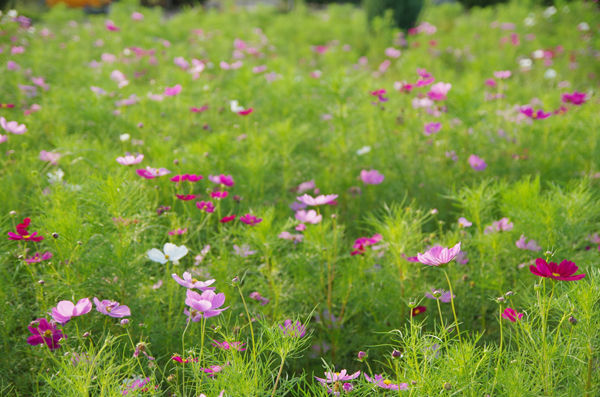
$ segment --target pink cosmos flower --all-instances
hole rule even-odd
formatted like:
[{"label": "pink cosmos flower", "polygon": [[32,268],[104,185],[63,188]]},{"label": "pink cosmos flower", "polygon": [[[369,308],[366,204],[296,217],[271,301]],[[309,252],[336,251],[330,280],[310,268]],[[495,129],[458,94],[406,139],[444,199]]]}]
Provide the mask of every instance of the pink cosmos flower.
[{"label": "pink cosmos flower", "polygon": [[385,51],[385,55],[391,58],[396,58],[400,57],[401,53],[401,51],[397,49],[392,47],[388,47]]},{"label": "pink cosmos flower", "polygon": [[208,201],[198,201],[200,202],[196,202],[196,206],[199,210],[203,210],[208,213],[213,213],[215,209],[214,205],[212,202]]},{"label": "pink cosmos flower", "polygon": [[206,290],[199,294],[191,289],[187,289],[185,304],[191,308],[188,312],[187,308],[184,312],[193,322],[197,322],[204,318],[208,318],[216,316],[229,307],[218,309],[225,303],[225,295],[222,293],[216,294],[211,290]]},{"label": "pink cosmos flower", "polygon": [[208,178],[210,181],[216,184],[221,184],[230,187],[234,185],[234,181],[231,175],[225,175],[221,174],[217,176],[209,175]]},{"label": "pink cosmos flower", "polygon": [[180,200],[185,201],[189,201],[194,199],[199,196],[192,194],[182,195],[176,194],[176,197]]},{"label": "pink cosmos flower", "polygon": [[216,199],[218,200],[223,199],[227,197],[229,193],[226,191],[220,191],[219,190],[211,192],[211,197]]},{"label": "pink cosmos flower", "polygon": [[529,118],[536,120],[539,119],[545,119],[551,116],[553,114],[549,112],[545,113],[543,110],[539,109],[535,112],[532,107],[528,106],[525,106],[520,108],[520,113],[523,114]]},{"label": "pink cosmos flower", "polygon": [[262,296],[259,292],[255,291],[251,293],[250,292],[249,297],[252,299],[257,301],[263,306],[267,305],[270,301],[269,299]]},{"label": "pink cosmos flower", "polygon": [[495,78],[500,79],[506,79],[510,78],[512,74],[511,71],[507,70],[503,71],[496,71],[493,73]]},{"label": "pink cosmos flower", "polygon": [[504,217],[498,221],[494,221],[491,226],[487,226],[484,230],[484,234],[490,234],[495,232],[499,232],[508,231],[512,230],[514,225],[512,222],[510,222],[508,218]]},{"label": "pink cosmos flower", "polygon": [[464,227],[468,227],[472,226],[472,222],[468,221],[466,218],[462,217],[461,216],[458,220],[458,222],[459,226]]},{"label": "pink cosmos flower", "polygon": [[189,288],[194,288],[202,291],[207,290],[214,290],[214,287],[209,286],[214,283],[216,279],[212,279],[204,281],[200,281],[192,277],[191,273],[187,272],[183,272],[183,279],[178,276],[177,274],[173,273],[172,276],[175,281],[182,286]]},{"label": "pink cosmos flower", "polygon": [[361,170],[360,175],[360,177],[364,184],[371,185],[377,185],[382,183],[384,179],[384,175],[373,169],[373,170],[366,171],[368,170]]},{"label": "pink cosmos flower", "polygon": [[261,65],[259,66],[253,67],[252,72],[255,74],[257,74],[265,72],[267,70],[267,66],[265,65]]},{"label": "pink cosmos flower", "polygon": [[8,135],[1,135],[0,133],[0,143],[3,143],[7,141],[8,139]]},{"label": "pink cosmos flower", "polygon": [[53,255],[51,252],[47,251],[40,255],[37,251],[34,255],[30,257],[25,259],[26,263],[30,264],[37,263],[51,259]]},{"label": "pink cosmos flower", "polygon": [[[115,106],[118,107],[130,106],[135,105],[139,101],[137,96],[135,94],[131,94],[129,97],[115,102]],[[118,115],[120,110],[116,110],[114,114]]]},{"label": "pink cosmos flower", "polygon": [[174,64],[184,70],[186,70],[188,69],[190,65],[189,64],[185,59],[184,57],[175,57],[174,60]]},{"label": "pink cosmos flower", "polygon": [[43,150],[41,150],[39,156],[40,161],[44,161],[48,162],[53,165],[57,165],[57,161],[59,160],[62,155],[60,153],[54,152],[50,152]]},{"label": "pink cosmos flower", "polygon": [[328,384],[346,381],[356,379],[360,374],[360,370],[352,374],[348,374],[346,369],[344,369],[339,372],[325,372],[325,379],[317,377],[315,377],[321,384],[325,386]]},{"label": "pink cosmos flower", "polygon": [[296,192],[299,193],[303,193],[306,191],[310,190],[315,189],[316,185],[314,180],[311,180],[306,182],[300,183],[296,189]]},{"label": "pink cosmos flower", "polygon": [[8,232],[8,238],[11,240],[17,240],[15,241],[21,240],[39,242],[45,238],[42,236],[38,236],[36,232],[30,234],[28,231],[29,226],[31,221],[30,218],[25,218],[22,223],[19,223],[16,227],[17,233]]},{"label": "pink cosmos flower", "polygon": [[386,94],[386,90],[384,89],[381,89],[370,92],[370,93],[372,96],[376,96],[377,97],[379,102],[387,102],[389,99],[384,96]]},{"label": "pink cosmos flower", "polygon": [[201,113],[207,110],[208,108],[208,106],[206,105],[199,107],[190,107],[190,111],[194,113]]},{"label": "pink cosmos flower", "polygon": [[20,124],[16,121],[7,121],[4,117],[0,117],[0,126],[6,131],[13,134],[20,135],[24,134],[27,130],[25,124]]},{"label": "pink cosmos flower", "polygon": [[238,112],[237,113],[242,116],[245,116],[251,114],[253,112],[253,108],[247,108],[249,109],[242,110]]},{"label": "pink cosmos flower", "polygon": [[133,155],[128,152],[124,155],[126,156],[117,157],[116,160],[119,164],[127,166],[138,164],[143,161],[144,155],[142,154],[137,154]]},{"label": "pink cosmos flower", "polygon": [[355,240],[353,247],[354,251],[351,252],[351,256],[360,255],[365,254],[365,247],[374,245],[382,240],[382,234],[375,234],[371,237],[361,237]]},{"label": "pink cosmos flower", "polygon": [[59,341],[67,337],[60,331],[53,322],[49,322],[44,318],[40,318],[30,323],[28,330],[33,334],[27,338],[27,343],[33,346],[41,344],[46,344],[51,351],[60,348]]},{"label": "pink cosmos flower", "polygon": [[129,82],[126,77],[122,72],[118,70],[113,70],[115,71],[112,71],[110,76],[111,80],[112,80],[118,84],[119,88],[123,88],[129,84]]},{"label": "pink cosmos flower", "polygon": [[447,98],[447,94],[451,88],[451,83],[446,83],[440,82],[431,86],[430,90],[427,95],[429,98],[435,101],[439,101],[444,100]]},{"label": "pink cosmos flower", "polygon": [[299,321],[294,324],[290,319],[286,319],[283,324],[279,326],[284,336],[288,337],[297,338],[301,338],[305,336],[306,332],[306,326]]},{"label": "pink cosmos flower", "polygon": [[431,136],[429,135],[435,134],[440,131],[441,127],[441,123],[437,122],[429,122],[431,123],[426,123],[424,127],[424,134],[427,136]]},{"label": "pink cosmos flower", "polygon": [[233,247],[236,255],[244,258],[255,254],[258,252],[254,250],[251,250],[249,245],[245,244],[241,246],[234,244]]},{"label": "pink cosmos flower", "polygon": [[188,232],[188,228],[177,228],[179,229],[175,229],[168,232],[168,235],[172,236],[177,235],[182,235]]},{"label": "pink cosmos flower", "polygon": [[320,223],[322,220],[322,215],[316,214],[318,213],[314,210],[304,211],[306,210],[300,210],[295,213],[295,218],[301,222],[316,224]]},{"label": "pink cosmos flower", "polygon": [[447,303],[451,301],[451,299],[455,298],[456,296],[448,291],[446,291],[442,289],[438,289],[432,288],[430,294],[429,292],[425,294],[426,297],[430,299],[439,300],[444,303]]},{"label": "pink cosmos flower", "polygon": [[473,154],[469,156],[468,161],[473,170],[478,171],[484,171],[487,166],[486,162],[481,158],[478,156],[474,154]]},{"label": "pink cosmos flower", "polygon": [[374,375],[371,379],[367,374],[363,374],[368,382],[373,383],[379,387],[384,389],[391,390],[408,390],[408,383],[393,384],[390,380],[384,378],[382,375],[378,374]]},{"label": "pink cosmos flower", "polygon": [[585,274],[573,275],[579,268],[575,264],[575,263],[564,259],[560,264],[553,262],[547,263],[543,258],[537,258],[534,265],[530,265],[530,272],[540,277],[551,278],[556,280],[569,281],[576,281],[585,277]]},{"label": "pink cosmos flower", "polygon": [[512,322],[516,322],[522,318],[523,317],[523,313],[519,313],[517,312],[513,309],[509,307],[507,307],[502,314],[501,317],[506,319]]},{"label": "pink cosmos flower", "polygon": [[460,251],[461,244],[459,241],[455,246],[451,248],[447,248],[437,245],[431,248],[423,254],[419,253],[417,254],[417,258],[420,263],[432,266],[437,266],[448,263],[456,257]]},{"label": "pink cosmos flower", "polygon": [[221,221],[218,222],[223,223],[227,223],[232,221],[235,220],[236,216],[237,215],[229,215],[231,216],[226,216],[219,220]]},{"label": "pink cosmos flower", "polygon": [[277,237],[283,239],[287,240],[292,241],[297,244],[297,243],[302,242],[302,241],[304,237],[302,234],[293,234],[286,231],[282,231]]},{"label": "pink cosmos flower", "polygon": [[20,69],[20,67],[16,62],[9,60],[7,63],[7,70],[11,71],[15,71]]},{"label": "pink cosmos flower", "polygon": [[527,242],[525,236],[521,235],[519,239],[515,243],[518,248],[525,250],[536,251],[540,251],[541,247],[539,246],[535,240],[531,239]]},{"label": "pink cosmos flower", "polygon": [[247,214],[240,217],[240,221],[248,225],[253,226],[261,222],[262,222],[262,218],[258,218],[253,215],[249,214]]},{"label": "pink cosmos flower", "polygon": [[495,80],[493,79],[487,79],[485,82],[486,85],[491,87],[495,87],[497,84]]},{"label": "pink cosmos flower", "polygon": [[336,194],[324,195],[320,195],[314,198],[308,194],[304,194],[304,195],[297,197],[297,200],[304,204],[308,206],[317,206],[331,203],[339,196]]},{"label": "pink cosmos flower", "polygon": [[170,180],[173,182],[177,182],[177,183],[185,181],[188,181],[193,183],[201,180],[203,177],[202,175],[194,174],[181,174],[173,176]]},{"label": "pink cosmos flower", "polygon": [[97,311],[101,313],[109,316],[115,318],[121,318],[132,315],[131,314],[129,307],[125,305],[121,305],[116,301],[104,300],[100,301],[95,296],[93,299]]},{"label": "pink cosmos flower", "polygon": [[57,306],[51,309],[52,317],[54,321],[60,324],[66,324],[73,317],[80,316],[87,313],[91,311],[92,307],[92,304],[89,298],[83,298],[75,304],[70,301],[65,300],[58,302]]},{"label": "pink cosmos flower", "polygon": [[164,168],[153,168],[149,166],[148,166],[144,169],[140,169],[136,170],[137,174],[142,177],[148,179],[152,179],[169,174],[171,171],[168,170]]},{"label": "pink cosmos flower", "polygon": [[115,25],[113,21],[109,20],[108,19],[105,23],[105,26],[107,30],[112,31],[119,31],[120,29]]},{"label": "pink cosmos flower", "polygon": [[182,90],[182,86],[179,84],[176,85],[172,87],[166,87],[164,91],[164,95],[167,96],[174,96],[178,95],[181,91]]},{"label": "pink cosmos flower", "polygon": [[131,19],[135,21],[140,21],[144,19],[144,15],[142,13],[138,12],[133,12],[131,15]]},{"label": "pink cosmos flower", "polygon": [[33,84],[42,88],[46,91],[50,88],[48,84],[46,83],[43,77],[32,77],[31,79]]},{"label": "pink cosmos flower", "polygon": [[586,93],[578,92],[576,91],[571,94],[567,93],[566,93],[562,95],[562,102],[567,103],[572,103],[572,104],[577,106],[581,105],[586,102]]},{"label": "pink cosmos flower", "polygon": [[223,350],[229,350],[244,351],[247,349],[243,347],[246,344],[242,342],[226,342],[228,341],[218,342],[217,340],[213,340],[213,341],[212,345],[219,348]]}]

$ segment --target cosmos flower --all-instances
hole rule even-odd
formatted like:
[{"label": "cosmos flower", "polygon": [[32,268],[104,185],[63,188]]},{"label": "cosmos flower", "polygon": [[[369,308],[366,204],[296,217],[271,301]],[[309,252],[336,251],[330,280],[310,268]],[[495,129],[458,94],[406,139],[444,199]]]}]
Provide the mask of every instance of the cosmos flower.
[{"label": "cosmos flower", "polygon": [[549,112],[547,113],[540,109],[536,110],[533,110],[533,108],[529,106],[525,106],[520,108],[520,113],[530,118],[535,120],[540,119],[544,119],[549,117],[553,114]]},{"label": "cosmos flower", "polygon": [[451,299],[455,298],[455,295],[452,294],[448,291],[446,291],[442,289],[438,289],[432,288],[430,293],[426,293],[425,296],[430,299],[439,300],[444,303],[447,303],[451,301]]},{"label": "cosmos flower", "polygon": [[182,90],[182,86],[179,84],[176,85],[172,87],[166,87],[163,94],[166,96],[174,96],[178,95],[181,91]]},{"label": "cosmos flower", "polygon": [[339,372],[325,372],[325,378],[314,377],[319,381],[323,385],[341,382],[356,379],[362,372],[358,371],[352,374],[348,374],[346,369],[343,369]]},{"label": "cosmos flower", "polygon": [[0,116],[0,125],[5,131],[13,134],[20,135],[24,134],[27,130],[25,124],[20,124],[16,121],[8,121],[3,117]]},{"label": "cosmos flower", "polygon": [[360,175],[360,177],[364,184],[371,185],[377,185],[382,183],[384,179],[384,175],[373,169],[373,170],[366,171],[368,170],[361,170]]},{"label": "cosmos flower", "polygon": [[217,199],[223,199],[227,197],[229,193],[226,191],[221,191],[217,190],[210,193],[211,197]]},{"label": "cosmos flower", "polygon": [[486,162],[481,158],[474,154],[473,154],[469,156],[468,161],[473,170],[478,171],[484,171],[487,166]]},{"label": "cosmos flower", "polygon": [[134,155],[127,152],[124,156],[117,157],[116,160],[119,164],[127,166],[138,164],[143,160],[144,156],[143,154],[136,154]]},{"label": "cosmos flower", "polygon": [[49,322],[44,318],[40,318],[30,323],[28,329],[32,335],[28,337],[27,342],[28,344],[33,345],[46,344],[51,351],[60,348],[59,341],[67,337],[60,331],[53,322]]},{"label": "cosmos flower", "polygon": [[289,232],[285,231],[283,231],[278,235],[278,239],[279,238],[287,240],[292,241],[295,243],[303,242],[302,241],[304,237],[302,234],[293,234]]},{"label": "cosmos flower", "polygon": [[248,225],[253,226],[261,222],[262,222],[262,218],[257,218],[256,216],[249,214],[247,214],[240,217],[240,221]]},{"label": "cosmos flower", "polygon": [[153,168],[149,166],[148,166],[144,169],[140,169],[136,170],[136,173],[140,176],[147,179],[152,179],[169,174],[170,172],[172,172],[167,169],[163,168]]},{"label": "cosmos flower", "polygon": [[437,266],[448,263],[456,257],[460,251],[461,244],[459,241],[454,247],[450,248],[446,248],[438,245],[434,246],[427,251],[423,254],[419,253],[417,254],[417,258],[420,263],[432,266]]},{"label": "cosmos flower", "polygon": [[577,106],[581,105],[586,102],[586,93],[578,92],[576,91],[571,94],[567,93],[566,93],[562,95],[562,102],[566,103],[570,103]]},{"label": "cosmos flower", "polygon": [[414,307],[411,311],[411,317],[414,317],[423,313],[427,310],[425,306],[416,306],[418,307]]},{"label": "cosmos flower", "polygon": [[579,268],[575,264],[575,263],[564,259],[560,264],[553,262],[547,263],[543,258],[537,258],[534,265],[530,265],[530,270],[533,274],[541,277],[564,281],[576,281],[584,278],[587,275],[583,274],[573,275]]},{"label": "cosmos flower", "polygon": [[472,222],[468,221],[466,218],[462,217],[461,216],[458,220],[458,222],[459,226],[467,228],[468,227],[472,226]]},{"label": "cosmos flower", "polygon": [[351,256],[357,255],[361,255],[365,253],[365,247],[370,246],[376,244],[382,240],[382,234],[375,234],[371,237],[361,237],[355,240],[353,247],[354,251],[351,252]]},{"label": "cosmos flower", "polygon": [[150,260],[163,264],[168,263],[166,262],[171,261],[175,264],[178,264],[180,259],[185,256],[188,252],[187,247],[183,245],[181,247],[171,243],[165,243],[164,248],[163,246],[164,253],[157,248],[153,248],[147,252],[147,255]]},{"label": "cosmos flower", "polygon": [[382,375],[378,374],[374,375],[373,377],[369,377],[367,374],[363,374],[365,378],[368,382],[373,383],[379,387],[384,389],[391,390],[408,390],[408,383],[393,384],[389,379],[385,379]]},{"label": "cosmos flower", "polygon": [[505,71],[496,71],[493,73],[495,78],[500,79],[508,79],[512,75],[511,71],[507,70],[503,70]]},{"label": "cosmos flower", "polygon": [[321,222],[322,220],[322,215],[318,214],[315,210],[298,210],[295,214],[295,218],[301,222],[313,224],[317,224]]},{"label": "cosmos flower", "polygon": [[8,232],[8,239],[17,241],[20,240],[39,242],[42,241],[45,237],[37,235],[37,232],[29,233],[28,230],[31,220],[30,218],[25,218],[22,223],[19,223],[16,227],[17,233]]},{"label": "cosmos flower", "polygon": [[30,264],[37,263],[51,259],[53,255],[51,252],[48,251],[41,254],[37,252],[31,257],[25,259],[26,263]]},{"label": "cosmos flower", "polygon": [[187,308],[184,312],[193,322],[198,322],[202,318],[210,318],[218,315],[227,308],[218,309],[225,303],[225,295],[222,293],[216,294],[211,290],[204,290],[201,295],[189,288],[186,293],[186,297],[185,304],[191,308],[188,312]]},{"label": "cosmos flower", "polygon": [[314,198],[308,194],[304,194],[304,195],[297,197],[297,200],[304,204],[308,206],[317,206],[331,203],[339,196],[336,194],[324,195],[320,195]]},{"label": "cosmos flower", "polygon": [[501,317],[506,319],[512,322],[516,322],[516,321],[521,319],[523,315],[523,313],[518,313],[513,309],[509,307],[507,307],[502,314]]},{"label": "cosmos flower", "polygon": [[242,342],[228,342],[226,341],[220,342],[214,339],[212,345],[219,348],[223,350],[229,350],[244,351],[247,349],[243,347],[246,344]]},{"label": "cosmos flower", "polygon": [[116,301],[104,300],[100,301],[98,298],[94,297],[93,300],[97,311],[101,313],[109,316],[115,318],[121,318],[132,315],[131,314],[129,307],[125,305],[120,305],[120,303]]},{"label": "cosmos flower", "polygon": [[208,213],[213,213],[215,209],[214,205],[212,202],[208,201],[198,201],[200,202],[196,202],[196,207],[200,210],[202,210]]},{"label": "cosmos flower", "polygon": [[231,175],[225,175],[221,174],[216,176],[210,175],[209,174],[208,179],[212,182],[216,184],[221,184],[230,187],[234,185],[234,181]]},{"label": "cosmos flower", "polygon": [[191,273],[187,272],[183,272],[183,279],[178,276],[177,274],[173,273],[172,278],[179,284],[187,288],[194,288],[202,291],[207,290],[214,290],[214,287],[209,286],[214,283],[216,279],[212,279],[204,281],[200,281],[192,277]]},{"label": "cosmos flower", "polygon": [[192,174],[179,174],[181,175],[176,175],[169,179],[173,182],[181,182],[186,181],[194,183],[195,182],[199,181],[204,178],[203,177],[202,175]]},{"label": "cosmos flower", "polygon": [[439,82],[435,84],[433,84],[430,88],[430,90],[427,95],[431,100],[438,101],[445,100],[448,93],[452,86],[450,83],[447,83]]},{"label": "cosmos flower", "polygon": [[525,236],[521,235],[519,239],[515,243],[516,246],[521,249],[525,250],[536,251],[540,251],[541,247],[539,246],[535,240],[531,239],[527,242]]},{"label": "cosmos flower", "polygon": [[299,321],[294,324],[291,319],[286,319],[283,324],[279,326],[284,336],[288,337],[297,338],[301,338],[305,336],[306,332],[306,326]]},{"label": "cosmos flower", "polygon": [[496,232],[510,231],[513,229],[514,225],[513,223],[509,221],[509,218],[503,217],[499,221],[495,221],[491,224],[493,225],[487,226],[484,230],[484,234],[490,234]]},{"label": "cosmos flower", "polygon": [[54,321],[60,324],[66,324],[73,317],[82,315],[90,312],[92,308],[92,304],[89,298],[83,298],[75,304],[73,302],[64,300],[59,302],[56,307],[52,308],[51,313],[52,317]]},{"label": "cosmos flower", "polygon": [[53,165],[57,165],[57,161],[61,158],[62,154],[55,152],[50,152],[43,150],[41,150],[39,156],[40,161],[44,161],[48,162]]},{"label": "cosmos flower", "polygon": [[441,127],[441,123],[437,122],[429,122],[431,123],[426,123],[424,126],[424,133],[427,137],[428,136],[435,134],[440,131]]},{"label": "cosmos flower", "polygon": [[199,196],[192,194],[182,195],[176,194],[175,196],[180,200],[184,201],[188,201],[193,200]]}]

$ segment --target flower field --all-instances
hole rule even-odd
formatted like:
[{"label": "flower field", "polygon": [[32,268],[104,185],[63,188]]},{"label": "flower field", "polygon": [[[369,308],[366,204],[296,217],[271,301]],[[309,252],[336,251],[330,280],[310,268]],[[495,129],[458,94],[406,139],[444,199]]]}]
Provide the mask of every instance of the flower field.
[{"label": "flower field", "polygon": [[318,9],[299,4],[290,13],[268,7],[240,8],[228,3],[220,9],[189,8],[166,18],[159,8],[140,8],[136,2],[121,0],[105,15],[88,15],[59,5],[33,20],[12,11],[0,16],[0,225],[5,237],[0,240],[0,347],[0,395],[97,396],[436,396],[600,396],[600,101],[600,8],[593,2],[570,2],[552,8],[513,2],[467,12],[457,3],[425,6],[416,27],[402,33],[380,17],[370,27],[362,9],[342,4]]}]

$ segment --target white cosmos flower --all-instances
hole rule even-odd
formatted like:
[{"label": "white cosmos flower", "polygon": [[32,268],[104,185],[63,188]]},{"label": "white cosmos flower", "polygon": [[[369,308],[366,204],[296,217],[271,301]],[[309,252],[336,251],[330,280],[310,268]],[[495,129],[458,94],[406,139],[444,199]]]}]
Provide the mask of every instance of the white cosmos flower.
[{"label": "white cosmos flower", "polygon": [[151,249],[147,253],[149,259],[155,262],[163,264],[168,263],[166,262],[171,261],[175,264],[178,264],[178,261],[188,253],[188,249],[184,245],[180,246],[170,243],[166,243],[163,248],[163,252],[156,248]]}]

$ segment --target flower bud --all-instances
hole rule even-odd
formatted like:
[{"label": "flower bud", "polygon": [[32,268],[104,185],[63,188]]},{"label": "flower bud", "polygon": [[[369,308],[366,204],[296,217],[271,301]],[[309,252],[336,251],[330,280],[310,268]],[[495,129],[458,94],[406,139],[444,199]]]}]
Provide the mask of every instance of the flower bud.
[{"label": "flower bud", "polygon": [[395,349],[392,352],[392,357],[395,358],[401,358],[403,355],[402,351]]},{"label": "flower bud", "polygon": [[45,281],[41,279],[38,281],[39,286],[40,285],[44,285],[45,283]]},{"label": "flower bud", "polygon": [[513,295],[514,294],[513,291],[508,291],[505,293],[505,297],[509,297]]},{"label": "flower bud", "polygon": [[120,323],[122,326],[126,326],[129,322],[129,320],[127,319],[122,319],[120,322]]},{"label": "flower bud", "polygon": [[569,320],[569,321],[572,325],[576,325],[578,322],[578,320],[572,315],[571,315],[568,320]]},{"label": "flower bud", "polygon": [[363,351],[359,351],[357,355],[358,360],[362,361],[367,357],[367,353]]},{"label": "flower bud", "polygon": [[52,237],[55,239],[59,238],[59,234],[55,232],[53,234],[52,232]]},{"label": "flower bud", "polygon": [[450,390],[452,389],[452,385],[448,382],[444,383],[444,386],[443,386],[445,390]]}]

